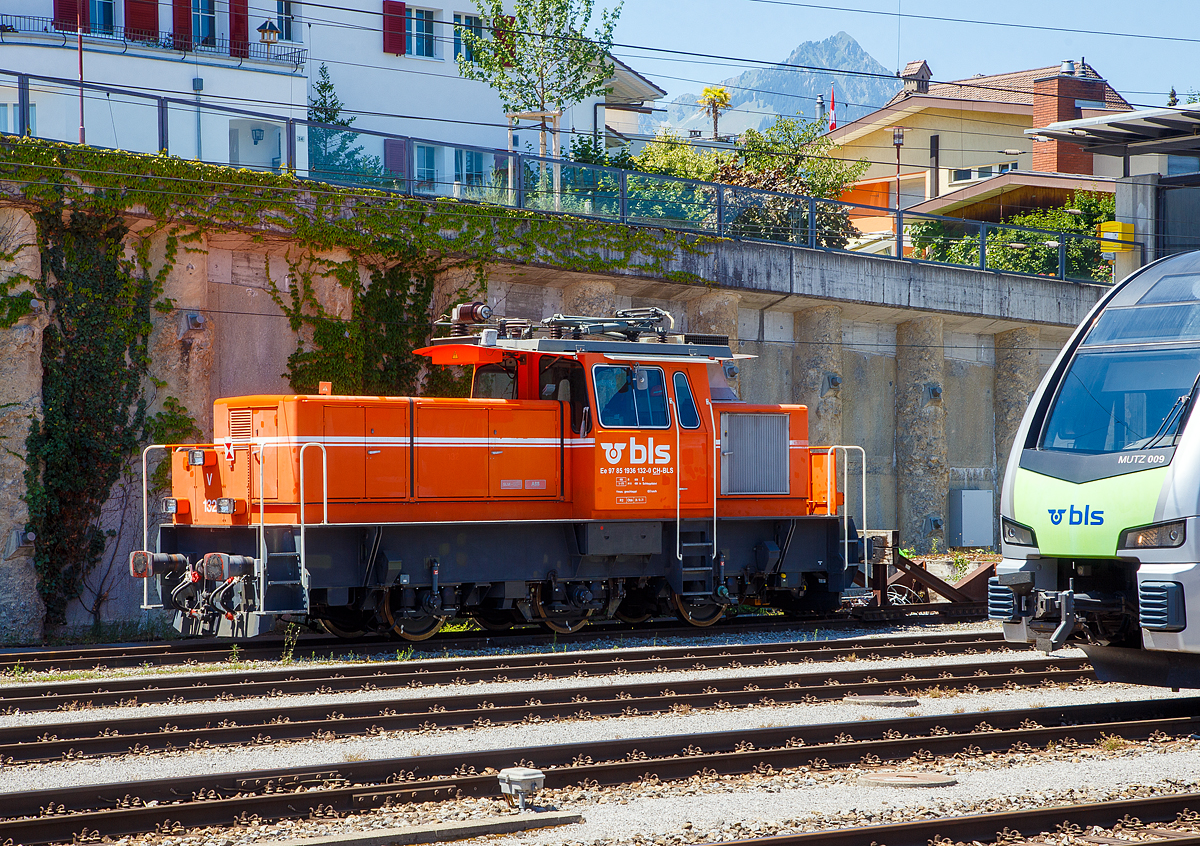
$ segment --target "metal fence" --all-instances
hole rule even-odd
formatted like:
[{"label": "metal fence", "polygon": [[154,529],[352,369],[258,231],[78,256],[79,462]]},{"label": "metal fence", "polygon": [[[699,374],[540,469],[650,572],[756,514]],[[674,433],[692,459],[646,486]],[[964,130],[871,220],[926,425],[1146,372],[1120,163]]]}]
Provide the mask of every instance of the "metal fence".
[{"label": "metal fence", "polygon": [[[293,173],[298,178],[354,188],[368,188],[420,197],[446,197],[462,201],[744,239],[1079,281],[1112,283],[1112,269],[1103,256],[1117,245],[1141,249],[1137,242],[1102,241],[1090,233],[1033,229],[658,175],[567,160],[308,121],[297,106],[293,115],[253,112],[184,98],[160,96],[84,82],[85,117],[90,145],[150,154],[162,153],[228,166]],[[6,105],[0,113],[0,131],[66,141],[78,140],[79,81],[0,70],[0,100],[15,101],[10,122]]]},{"label": "metal fence", "polygon": [[[91,22],[84,25],[84,38],[131,46],[179,52],[193,52],[218,54],[236,58],[292,64],[297,69],[306,62],[307,50],[287,43],[268,44],[250,40],[232,40],[226,36],[213,33],[200,35],[167,32]],[[75,21],[57,21],[52,18],[34,16],[2,14],[0,18],[0,44],[19,35],[50,35],[72,41],[78,36]]]}]

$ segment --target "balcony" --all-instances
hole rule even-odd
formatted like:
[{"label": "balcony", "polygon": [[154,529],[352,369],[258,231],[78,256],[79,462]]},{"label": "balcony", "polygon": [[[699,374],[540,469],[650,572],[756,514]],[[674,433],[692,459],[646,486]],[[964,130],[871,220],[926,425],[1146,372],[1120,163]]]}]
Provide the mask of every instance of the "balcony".
[{"label": "balcony", "polygon": [[[85,41],[181,53],[193,52],[237,59],[292,65],[297,70],[304,65],[307,53],[306,49],[285,44],[266,44],[254,41],[230,41],[228,37],[180,35],[115,26],[103,27],[85,27],[84,35]],[[74,41],[76,34],[74,25],[67,26],[51,18],[30,16],[0,14],[0,43],[10,43],[20,36],[49,37],[61,42]]]}]

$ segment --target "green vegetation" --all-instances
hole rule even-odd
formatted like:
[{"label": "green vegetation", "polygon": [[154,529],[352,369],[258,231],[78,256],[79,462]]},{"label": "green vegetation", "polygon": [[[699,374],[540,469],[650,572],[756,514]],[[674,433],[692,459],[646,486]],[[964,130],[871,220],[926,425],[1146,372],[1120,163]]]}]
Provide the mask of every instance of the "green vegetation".
[{"label": "green vegetation", "polygon": [[712,119],[712,137],[714,141],[719,139],[718,121],[720,113],[729,109],[731,105],[731,98],[729,92],[722,86],[705,86],[697,102]]},{"label": "green vegetation", "polygon": [[[516,0],[509,15],[502,0],[486,0],[478,5],[485,18],[492,23],[490,37],[464,26],[457,30],[465,48],[458,57],[459,73],[465,78],[485,82],[495,90],[506,113],[560,112],[589,98],[604,94],[615,67],[609,57],[613,31],[622,6],[603,11],[598,26],[588,35],[594,8],[594,0]],[[546,155],[545,125],[542,121],[539,151]]]},{"label": "green vegetation", "polygon": [[[1074,193],[1067,206],[1033,211],[1008,217],[1002,223],[1061,234],[1065,244],[1067,278],[1112,282],[1112,267],[1101,257],[1102,247],[1095,239],[1098,223],[1115,219],[1115,195],[1079,191]],[[1057,277],[1059,271],[1059,239],[1048,237],[1042,233],[995,227],[988,230],[985,257],[988,269]],[[915,253],[927,260],[960,264],[979,264],[979,224],[972,222],[957,224],[943,220],[922,220],[905,225]]]}]

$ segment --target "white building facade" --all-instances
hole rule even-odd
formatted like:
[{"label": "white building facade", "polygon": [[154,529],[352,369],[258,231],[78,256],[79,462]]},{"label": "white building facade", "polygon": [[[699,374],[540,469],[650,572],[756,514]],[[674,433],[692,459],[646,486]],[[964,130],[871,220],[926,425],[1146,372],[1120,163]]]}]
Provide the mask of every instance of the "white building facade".
[{"label": "white building facade", "polygon": [[[486,35],[491,25],[471,6],[416,5],[392,0],[355,0],[307,5],[301,0],[0,0],[0,130],[64,141],[80,141],[80,57],[83,65],[82,123],[87,144],[143,152],[159,152],[216,163],[355,181],[363,174],[381,184],[448,196],[494,182],[494,175],[507,168],[507,157],[492,152],[508,148],[508,119],[490,86],[461,77],[455,57],[467,49],[460,34],[465,27]],[[607,95],[574,105],[561,117],[561,148],[569,148],[571,138],[588,134],[617,144],[640,110],[665,93],[619,61]],[[354,132],[311,129],[305,123],[312,86],[324,64]],[[514,148],[521,152],[537,149],[537,130],[527,120],[517,132]]]}]

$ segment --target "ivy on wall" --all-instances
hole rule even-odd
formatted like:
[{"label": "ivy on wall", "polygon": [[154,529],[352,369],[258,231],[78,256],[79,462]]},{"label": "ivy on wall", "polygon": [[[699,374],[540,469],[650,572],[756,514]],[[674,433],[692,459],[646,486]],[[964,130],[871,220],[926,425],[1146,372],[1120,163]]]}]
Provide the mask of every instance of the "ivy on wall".
[{"label": "ivy on wall", "polygon": [[[466,384],[454,369],[426,369],[410,352],[428,341],[435,310],[482,292],[486,265],[495,262],[548,265],[566,271],[607,273],[633,268],[674,282],[703,283],[698,275],[677,269],[681,258],[701,254],[715,238],[440,199],[429,200],[301,182],[288,175],[215,166],[168,157],[100,150],[25,137],[0,141],[0,199],[26,207],[37,223],[43,275],[28,290],[16,292],[20,276],[0,282],[0,329],[27,314],[34,297],[43,301],[49,321],[43,341],[43,417],[30,422],[25,479],[39,584],[50,624],[61,624],[85,577],[104,553],[105,534],[97,523],[101,507],[141,443],[189,441],[196,429],[180,403],[168,397],[160,413],[148,415],[145,388],[152,385],[148,348],[153,309],[170,312],[174,304],[158,298],[181,244],[207,232],[241,231],[260,243],[276,237],[287,242],[292,283],[274,296],[301,340],[289,361],[289,378],[296,391],[313,391],[319,381],[332,381],[339,393],[402,394],[423,386],[426,393],[461,394]],[[166,255],[152,274],[148,237],[130,237],[126,221],[141,217],[168,233]],[[331,276],[344,290],[350,313],[331,312],[317,297],[315,275]],[[437,291],[438,273],[453,266],[475,270],[472,282],[455,292]],[[346,253],[344,262],[321,258],[335,249]],[[369,285],[360,276],[361,266],[370,269]]]},{"label": "ivy on wall", "polygon": [[136,271],[135,263],[124,256],[125,222],[112,212],[96,214],[67,209],[58,201],[34,213],[43,272],[34,282],[35,294],[46,304],[49,321],[44,331],[41,361],[43,373],[43,417],[33,419],[26,443],[26,483],[30,525],[37,537],[34,559],[48,624],[63,624],[68,603],[80,595],[83,578],[97,565],[105,547],[105,534],[96,523],[110,490],[135,452],[148,420],[141,385],[149,364],[150,309],[160,281]]}]

